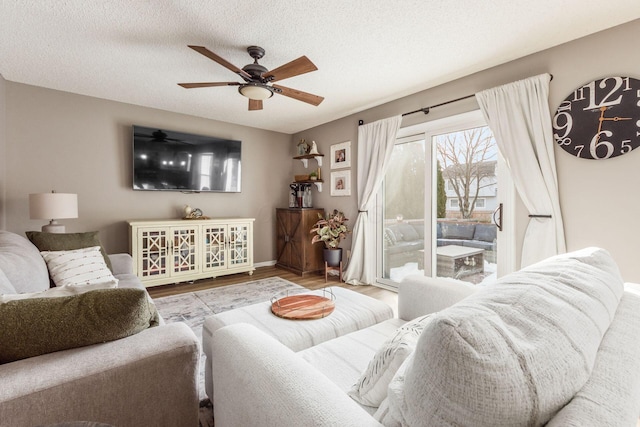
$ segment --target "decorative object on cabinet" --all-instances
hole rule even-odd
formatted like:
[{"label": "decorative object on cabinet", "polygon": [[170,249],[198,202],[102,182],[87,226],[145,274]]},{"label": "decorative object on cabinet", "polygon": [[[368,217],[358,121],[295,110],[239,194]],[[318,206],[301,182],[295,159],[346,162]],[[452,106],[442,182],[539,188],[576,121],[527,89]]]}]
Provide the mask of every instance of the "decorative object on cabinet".
[{"label": "decorative object on cabinet", "polygon": [[185,208],[185,214],[187,209],[187,207],[192,210],[191,211],[190,213],[185,215],[186,216],[182,219],[188,220],[195,219],[211,219],[210,217],[206,216],[204,216],[201,209],[197,208],[193,208],[193,209],[188,206],[186,207]]},{"label": "decorative object on cabinet", "polygon": [[338,169],[351,167],[351,141],[347,141],[341,143],[332,145],[330,150],[331,160],[331,169]]},{"label": "decorative object on cabinet", "polygon": [[351,169],[338,171],[331,172],[331,178],[330,182],[331,188],[331,196],[351,196]]},{"label": "decorative object on cabinet", "polygon": [[167,220],[151,221],[129,221],[131,251],[134,262],[134,272],[146,287],[172,283],[176,283],[244,272],[252,275],[255,268],[253,264],[253,218],[238,218],[236,219],[208,219],[200,221]]},{"label": "decorative object on cabinet", "polygon": [[312,245],[309,235],[311,229],[318,218],[318,215],[323,216],[325,210],[304,208],[300,209],[289,209],[277,208],[276,213],[276,250],[277,260],[276,267],[285,269],[300,275],[322,272],[324,264],[321,245]]},{"label": "decorative object on cabinet", "polygon": [[640,146],[640,80],[628,77],[606,77],[578,87],[565,100],[561,102],[553,119],[554,139],[565,151],[579,158],[601,160],[623,155]]}]

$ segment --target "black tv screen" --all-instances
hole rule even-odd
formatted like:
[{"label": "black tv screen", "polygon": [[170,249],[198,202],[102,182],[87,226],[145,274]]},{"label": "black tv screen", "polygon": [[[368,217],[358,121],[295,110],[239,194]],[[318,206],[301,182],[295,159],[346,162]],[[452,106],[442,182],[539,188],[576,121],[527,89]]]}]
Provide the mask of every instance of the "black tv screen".
[{"label": "black tv screen", "polygon": [[133,189],[138,190],[160,190],[194,192],[241,192],[241,141],[231,140],[133,125]]}]

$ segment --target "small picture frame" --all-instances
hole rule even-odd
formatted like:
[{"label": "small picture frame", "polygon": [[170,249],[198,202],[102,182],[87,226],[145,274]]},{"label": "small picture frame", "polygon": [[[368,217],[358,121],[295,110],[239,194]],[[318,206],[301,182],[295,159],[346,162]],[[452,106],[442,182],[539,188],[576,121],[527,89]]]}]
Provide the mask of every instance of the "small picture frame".
[{"label": "small picture frame", "polygon": [[333,144],[330,149],[331,161],[331,169],[338,169],[351,167],[351,141],[348,141],[337,144]]},{"label": "small picture frame", "polygon": [[330,195],[333,196],[351,196],[351,170],[349,169],[347,170],[343,170],[331,172],[330,181],[331,188]]}]

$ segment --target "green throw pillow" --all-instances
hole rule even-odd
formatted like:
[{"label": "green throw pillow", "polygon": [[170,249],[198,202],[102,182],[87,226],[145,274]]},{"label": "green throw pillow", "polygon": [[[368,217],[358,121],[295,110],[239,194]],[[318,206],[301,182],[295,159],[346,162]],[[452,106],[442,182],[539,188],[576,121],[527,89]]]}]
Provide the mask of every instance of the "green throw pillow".
[{"label": "green throw pillow", "polygon": [[32,231],[27,231],[25,234],[32,243],[37,247],[39,251],[61,251],[81,249],[96,246],[100,246],[100,250],[105,260],[105,262],[109,270],[113,271],[110,260],[99,240],[98,231],[78,233],[51,233]]},{"label": "green throw pillow", "polygon": [[0,364],[6,363],[48,353],[120,339],[140,332],[159,323],[159,317],[154,304],[149,299],[145,290],[130,288],[117,288],[96,290],[77,295],[51,298],[35,298],[11,301],[0,305]]}]

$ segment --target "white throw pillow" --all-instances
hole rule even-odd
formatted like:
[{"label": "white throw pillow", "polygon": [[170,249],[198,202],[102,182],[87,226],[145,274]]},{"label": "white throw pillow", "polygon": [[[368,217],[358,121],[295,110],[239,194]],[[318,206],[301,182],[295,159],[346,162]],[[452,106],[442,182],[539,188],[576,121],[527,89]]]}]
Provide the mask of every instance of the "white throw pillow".
[{"label": "white throw pillow", "polygon": [[97,283],[93,284],[77,286],[71,286],[69,285],[51,288],[44,291],[32,293],[8,294],[4,294],[0,295],[0,303],[5,303],[11,301],[35,298],[42,298],[61,297],[75,295],[98,289],[115,288],[118,286],[118,282],[116,278],[115,281]]},{"label": "white throw pillow", "polygon": [[117,281],[108,268],[100,251],[99,245],[93,247],[64,251],[42,251],[41,253],[46,263],[51,278],[56,286],[76,286],[112,282]]},{"label": "white throw pillow", "polygon": [[364,405],[374,407],[378,407],[387,396],[387,387],[398,369],[409,355],[414,351],[419,337],[428,321],[431,314],[414,319],[397,329],[394,335],[379,348],[360,378],[352,387],[348,393],[351,398]]}]

